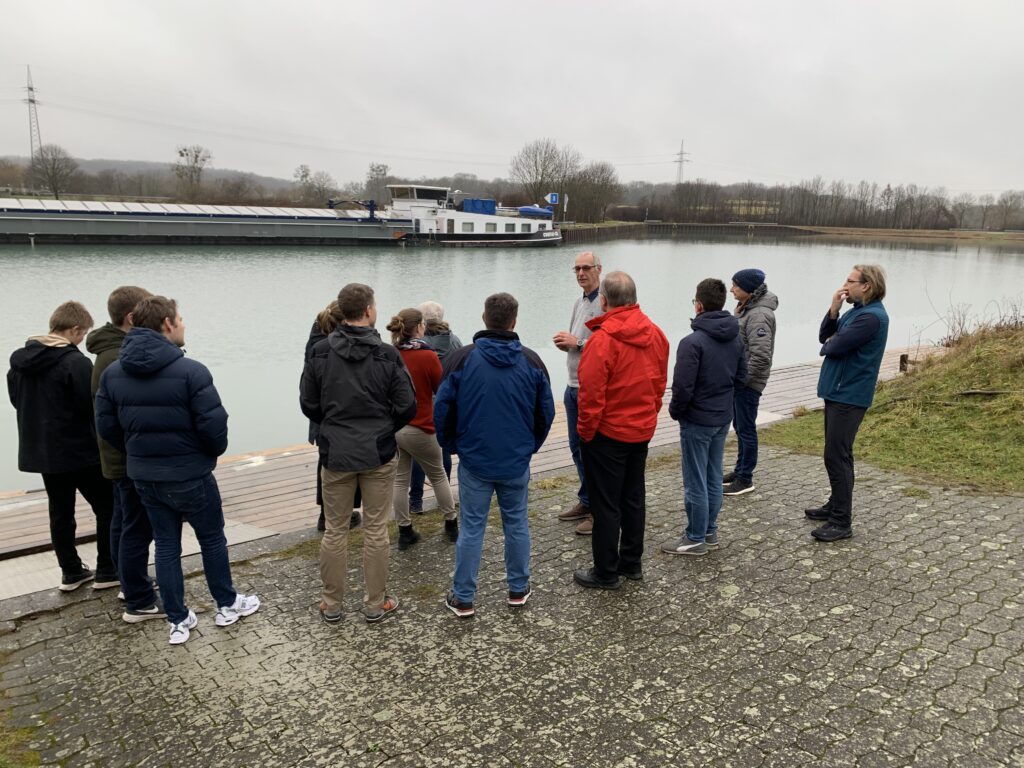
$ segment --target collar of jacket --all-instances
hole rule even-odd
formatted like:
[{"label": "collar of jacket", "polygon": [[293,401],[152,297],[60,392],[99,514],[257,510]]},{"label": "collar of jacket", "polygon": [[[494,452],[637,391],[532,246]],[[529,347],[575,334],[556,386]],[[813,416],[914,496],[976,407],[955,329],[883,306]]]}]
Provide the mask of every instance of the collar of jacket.
[{"label": "collar of jacket", "polygon": [[499,341],[515,341],[519,340],[519,335],[512,331],[493,330],[486,329],[478,332],[473,336],[473,341],[483,338],[493,339]]}]

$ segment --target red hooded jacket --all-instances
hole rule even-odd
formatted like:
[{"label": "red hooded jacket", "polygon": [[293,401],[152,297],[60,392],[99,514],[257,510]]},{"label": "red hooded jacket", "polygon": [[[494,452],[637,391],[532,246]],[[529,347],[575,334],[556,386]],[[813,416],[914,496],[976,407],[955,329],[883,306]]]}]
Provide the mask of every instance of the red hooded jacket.
[{"label": "red hooded jacket", "polygon": [[667,385],[669,345],[663,332],[640,310],[639,303],[615,308],[585,323],[593,332],[585,344],[579,366],[579,412],[577,430],[582,441],[589,442],[598,430],[605,436],[621,442],[636,443],[649,441],[654,434]]}]

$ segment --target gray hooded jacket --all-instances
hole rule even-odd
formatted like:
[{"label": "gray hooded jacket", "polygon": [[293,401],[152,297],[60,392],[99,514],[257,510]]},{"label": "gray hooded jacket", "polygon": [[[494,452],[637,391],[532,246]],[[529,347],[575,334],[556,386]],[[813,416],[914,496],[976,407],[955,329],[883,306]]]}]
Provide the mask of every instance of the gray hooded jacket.
[{"label": "gray hooded jacket", "polygon": [[769,377],[774,353],[776,324],[774,312],[779,304],[777,296],[768,289],[766,284],[761,284],[752,294],[743,310],[738,316],[740,334],[747,357],[748,375],[743,384],[759,392],[763,392]]}]

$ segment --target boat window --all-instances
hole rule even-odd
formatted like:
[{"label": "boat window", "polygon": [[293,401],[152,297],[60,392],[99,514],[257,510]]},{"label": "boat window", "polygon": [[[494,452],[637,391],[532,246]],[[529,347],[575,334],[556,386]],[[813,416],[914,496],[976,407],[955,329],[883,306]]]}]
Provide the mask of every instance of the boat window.
[{"label": "boat window", "polygon": [[497,223],[485,223],[485,231],[492,233],[497,232]]},{"label": "boat window", "polygon": [[528,223],[522,223],[521,226],[521,232],[526,233],[532,232],[531,231],[531,225]]},{"label": "boat window", "polygon": [[508,233],[514,233],[515,231],[515,223],[506,223],[505,226],[505,232]]},{"label": "boat window", "polygon": [[538,226],[538,231],[547,229],[546,228],[546,224],[544,223],[540,223]]},{"label": "boat window", "polygon": [[392,199],[412,199],[411,189],[406,187],[395,187],[390,189]]},{"label": "boat window", "polygon": [[466,233],[470,233],[474,232],[474,222],[462,222],[462,232]]}]

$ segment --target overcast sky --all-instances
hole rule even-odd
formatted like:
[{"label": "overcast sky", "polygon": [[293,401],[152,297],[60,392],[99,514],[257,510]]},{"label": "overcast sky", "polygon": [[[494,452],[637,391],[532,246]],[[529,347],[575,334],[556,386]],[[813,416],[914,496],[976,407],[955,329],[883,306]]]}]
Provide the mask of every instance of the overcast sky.
[{"label": "overcast sky", "polygon": [[675,181],[680,140],[686,139],[686,178],[790,183],[814,176],[946,187],[952,193],[1024,189],[1024,1],[894,0],[687,2],[565,0],[509,2],[394,0],[386,2],[282,2],[0,0],[0,156],[29,153],[24,67],[30,64],[38,95],[42,140],[62,145],[76,157],[172,161],[176,145],[198,143],[211,149],[215,166],[289,178],[300,163],[329,172],[340,182],[362,179],[371,160],[390,164],[393,173],[415,177],[468,172],[486,178],[507,175],[510,157],[529,140],[545,137],[577,147],[587,159],[614,163],[622,180]]}]

